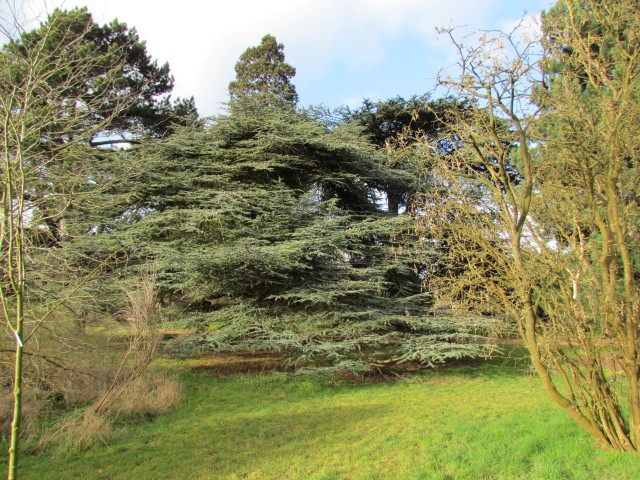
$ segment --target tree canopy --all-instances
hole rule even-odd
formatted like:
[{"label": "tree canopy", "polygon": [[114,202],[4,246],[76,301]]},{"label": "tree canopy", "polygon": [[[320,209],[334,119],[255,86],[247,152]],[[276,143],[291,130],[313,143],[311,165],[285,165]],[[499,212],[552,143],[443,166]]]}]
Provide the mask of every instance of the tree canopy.
[{"label": "tree canopy", "polygon": [[412,245],[416,240],[409,234],[410,218],[387,213],[380,207],[376,188],[397,174],[387,166],[384,155],[362,135],[362,128],[350,122],[334,129],[295,110],[265,109],[258,118],[252,105],[244,112],[237,104],[230,114],[215,118],[206,128],[183,128],[167,139],[130,152],[144,158],[145,171],[134,191],[135,202],[128,209],[129,222],[116,228],[113,235],[126,245],[132,256],[158,258],[158,283],[165,301],[181,308],[183,319],[189,318],[202,332],[182,348],[195,349],[259,349],[282,350],[299,359],[311,359],[330,368],[369,369],[377,363],[416,360],[431,364],[478,353],[475,348],[461,342],[470,336],[458,321],[428,318],[431,294],[421,290],[421,266],[411,258]]},{"label": "tree canopy", "polygon": [[[80,59],[90,52],[101,60],[91,63],[91,68],[84,69],[81,82],[74,82],[74,88],[58,92],[62,101],[89,102],[96,98],[104,99],[101,108],[93,113],[93,123],[102,122],[104,130],[100,132],[101,137],[128,134],[162,135],[169,127],[175,117],[195,114],[193,99],[178,100],[172,104],[169,94],[173,87],[174,80],[170,73],[168,64],[159,65],[147,52],[145,42],[140,40],[136,30],[117,20],[112,21],[101,26],[96,23],[87,8],[83,7],[70,10],[55,9],[37,29],[23,32],[19,37],[12,39],[3,48],[4,52],[25,56],[35,49],[39,49],[40,53],[53,59],[63,55],[73,55]],[[46,81],[52,85],[64,82],[66,77],[72,74],[73,70],[60,71],[53,69]],[[120,99],[128,96],[136,100],[122,108]],[[120,66],[116,72],[112,68],[116,63]],[[108,117],[109,123],[103,122]]]},{"label": "tree canopy", "polygon": [[235,66],[236,79],[230,82],[229,87],[230,101],[234,102],[249,98],[260,99],[268,105],[281,106],[288,105],[293,107],[297,104],[298,96],[295,86],[290,82],[296,72],[295,68],[285,62],[284,45],[278,42],[273,35],[265,35],[262,39],[260,45],[248,48],[240,57]]}]

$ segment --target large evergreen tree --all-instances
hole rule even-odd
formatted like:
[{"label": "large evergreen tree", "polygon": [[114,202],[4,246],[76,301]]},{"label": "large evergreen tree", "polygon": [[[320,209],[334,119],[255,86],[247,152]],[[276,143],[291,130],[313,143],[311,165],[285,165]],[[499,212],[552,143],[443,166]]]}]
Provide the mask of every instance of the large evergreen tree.
[{"label": "large evergreen tree", "polygon": [[369,139],[362,124],[345,120],[331,126],[309,112],[295,110],[295,88],[288,82],[295,70],[284,63],[282,48],[268,35],[261,46],[249,49],[239,61],[238,79],[229,86],[232,96],[228,113],[210,120],[207,125],[179,128],[169,138],[133,149],[127,153],[143,160],[144,172],[129,185],[129,202],[104,226],[101,240],[118,240],[128,252],[131,267],[155,257],[158,261],[158,282],[164,303],[180,310],[179,317],[201,331],[184,346],[188,349],[277,349],[330,368],[361,369],[415,359],[430,364],[477,353],[477,349],[461,341],[468,336],[454,320],[430,317],[431,294],[420,289],[425,266],[416,262],[411,255],[416,239],[408,234],[412,218],[382,209],[383,192],[390,185],[401,185],[412,177],[405,170],[390,168],[383,150]]},{"label": "large evergreen tree", "polygon": [[[114,20],[100,27],[85,7],[67,11],[57,9],[38,28],[24,33],[4,46],[4,51],[23,56],[37,46],[41,50],[41,54],[53,58],[70,53],[72,46],[77,51],[74,55],[81,56],[88,52],[100,59],[83,72],[83,82],[78,84],[73,90],[69,89],[60,92],[60,101],[90,102],[95,98],[105,98],[101,110],[94,113],[92,120],[94,124],[110,118],[103,131],[99,132],[101,139],[92,138],[92,144],[116,143],[115,138],[106,138],[126,134],[125,142],[131,140],[131,135],[145,135],[162,136],[174,119],[195,114],[193,99],[179,99],[172,103],[169,94],[172,90],[174,81],[167,63],[160,65],[147,52],[145,42],[140,39],[135,28],[130,28],[124,23]],[[53,72],[47,80],[53,85],[62,83],[71,71]],[[132,105],[123,105],[121,99],[128,96],[136,99]],[[111,68],[115,61],[119,62],[118,74],[114,74]]]},{"label": "large evergreen tree", "polygon": [[296,106],[298,97],[295,87],[291,82],[296,72],[295,68],[285,62],[284,49],[283,44],[277,42],[276,38],[271,35],[265,35],[258,46],[248,48],[241,56],[235,67],[236,79],[228,84],[231,103],[239,101],[248,97],[259,98],[268,105],[282,105]]},{"label": "large evergreen tree", "polygon": [[[28,84],[28,70],[18,67],[36,52],[48,60],[42,67],[48,89],[56,95],[55,103],[37,105],[52,113],[46,127],[39,131],[38,154],[50,157],[38,171],[40,180],[28,194],[33,198],[39,198],[32,216],[40,221],[39,227],[50,245],[59,246],[74,233],[79,233],[76,222],[90,209],[97,206],[85,201],[72,200],[64,194],[72,189],[76,192],[84,190],[95,192],[109,185],[116,175],[118,154],[93,147],[129,143],[145,136],[161,137],[170,132],[175,123],[187,123],[197,116],[193,99],[178,100],[172,103],[169,96],[173,83],[167,63],[161,66],[147,54],[145,43],[140,40],[135,30],[116,20],[101,26],[96,23],[85,7],[68,11],[56,9],[39,27],[10,40],[2,47],[1,55],[16,67],[11,70],[10,85]],[[76,113],[87,105],[93,106],[90,115],[84,115],[81,122],[70,124],[69,119],[77,118]],[[68,151],[64,145],[75,142],[83,152],[61,155],[57,151]],[[64,69],[58,68],[62,60],[67,63]],[[45,102],[38,95],[33,102]],[[87,63],[88,55],[96,60]]]},{"label": "large evergreen tree", "polygon": [[396,174],[388,179],[381,187],[386,197],[389,213],[398,214],[401,208],[406,212],[412,212],[412,200],[419,187],[418,164],[422,161],[419,155],[404,147],[406,143],[416,138],[435,138],[450,119],[449,110],[462,111],[468,107],[451,98],[432,100],[424,95],[405,99],[400,96],[381,101],[364,100],[361,106],[353,110],[349,109],[344,113],[345,120],[355,122],[364,128],[364,132],[373,144],[388,152],[388,166],[394,169]]},{"label": "large evergreen tree", "polygon": [[148,145],[138,151],[148,165],[129,212],[132,222],[118,234],[133,257],[158,257],[159,283],[165,301],[182,307],[182,317],[190,316],[203,333],[191,339],[190,348],[211,349],[276,349],[335,368],[357,369],[412,359],[431,364],[473,353],[473,348],[459,342],[467,336],[451,320],[429,317],[430,294],[421,291],[421,266],[411,260],[411,240],[404,235],[411,219],[380,210],[374,188],[396,174],[384,165],[383,155],[361,135],[361,128],[351,123],[335,129],[293,110],[267,109],[259,119],[236,106],[231,115],[218,117],[207,129],[184,128],[163,142]]}]

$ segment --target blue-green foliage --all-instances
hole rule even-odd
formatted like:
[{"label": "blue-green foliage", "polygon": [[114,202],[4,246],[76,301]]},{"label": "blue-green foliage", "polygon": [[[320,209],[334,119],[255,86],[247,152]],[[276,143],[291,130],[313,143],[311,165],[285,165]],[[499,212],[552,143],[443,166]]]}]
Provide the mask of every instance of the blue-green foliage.
[{"label": "blue-green foliage", "polygon": [[186,350],[269,349],[290,351],[292,357],[330,368],[341,366],[353,370],[387,362],[414,360],[432,364],[477,353],[475,348],[464,344],[470,337],[457,321],[430,316],[431,294],[421,290],[421,274],[425,266],[415,259],[410,216],[390,213],[382,206],[384,185],[413,181],[408,172],[387,168],[385,155],[362,135],[362,128],[354,124],[329,125],[293,109],[265,108],[248,102],[234,105],[229,114],[212,119],[207,125],[182,128],[165,140],[148,143],[128,153],[139,159],[144,170],[126,186],[129,202],[108,230],[126,249],[131,267],[157,258],[160,299],[201,332],[180,347]]}]

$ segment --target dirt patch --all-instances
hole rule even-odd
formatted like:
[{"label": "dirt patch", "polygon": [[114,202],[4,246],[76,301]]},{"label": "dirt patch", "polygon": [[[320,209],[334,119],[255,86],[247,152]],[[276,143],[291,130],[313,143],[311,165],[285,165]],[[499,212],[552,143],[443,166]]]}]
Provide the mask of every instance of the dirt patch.
[{"label": "dirt patch", "polygon": [[193,334],[193,331],[188,329],[161,329],[162,337],[162,341],[168,341],[187,336]]},{"label": "dirt patch", "polygon": [[417,372],[426,371],[436,371],[463,366],[477,365],[480,360],[469,358],[468,359],[452,360],[445,363],[430,366],[417,362],[410,362],[396,363],[375,367],[370,371],[356,374],[348,372],[339,372],[334,375],[335,381],[339,384],[344,383],[369,384],[386,383],[404,380]]},{"label": "dirt patch", "polygon": [[[260,351],[235,351],[237,352],[205,353],[186,359],[183,364],[194,373],[201,373],[218,377],[224,377],[241,374],[256,375],[268,374],[275,372],[294,372],[297,367],[309,367],[313,368],[314,364],[301,365],[297,363],[295,366],[288,362],[289,357],[286,352]],[[451,360],[446,363],[429,366],[416,362],[391,363],[386,365],[374,366],[370,371],[357,373],[339,371],[331,374],[335,382],[339,384],[347,383],[366,384],[387,383],[405,379],[413,374],[422,371],[435,371],[463,366],[476,365],[481,360],[468,358],[470,359]],[[321,368],[323,364],[314,365]]]},{"label": "dirt patch", "polygon": [[286,370],[287,357],[283,352],[261,351],[258,352],[239,352],[207,353],[188,359],[186,362],[192,371],[197,372],[205,372],[217,376],[227,376],[239,374],[263,374]]}]

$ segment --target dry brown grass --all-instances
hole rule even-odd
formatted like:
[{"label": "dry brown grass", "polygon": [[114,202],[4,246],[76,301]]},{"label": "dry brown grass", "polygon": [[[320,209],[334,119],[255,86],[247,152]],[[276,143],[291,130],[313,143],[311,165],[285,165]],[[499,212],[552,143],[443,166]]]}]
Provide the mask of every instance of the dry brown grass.
[{"label": "dry brown grass", "polygon": [[[36,388],[23,391],[21,415],[21,427],[26,436],[35,434],[35,421],[41,414],[41,412],[46,403],[46,393]],[[9,388],[0,388],[0,439],[8,434],[10,430],[13,412],[13,391]]]},{"label": "dry brown grass", "polygon": [[129,326],[130,335],[128,340],[129,344],[111,384],[96,403],[94,409],[96,413],[109,413],[121,399],[145,373],[149,364],[155,357],[162,335],[157,326],[157,321],[155,295],[155,269],[150,268],[136,291],[126,291],[130,303],[123,315]]},{"label": "dry brown grass", "polygon": [[109,412],[115,415],[123,415],[127,417],[137,417],[141,416],[148,417],[162,414],[167,412],[178,404],[181,398],[181,385],[176,379],[160,373],[152,371],[148,371],[142,376],[137,378],[130,383],[126,391],[112,405]]},{"label": "dry brown grass", "polygon": [[[146,418],[167,412],[180,401],[181,391],[179,381],[146,368],[153,359],[162,336],[157,327],[154,296],[154,275],[149,273],[136,291],[127,292],[130,304],[123,316],[128,325],[124,342],[114,343],[103,335],[86,335],[86,331],[79,332],[73,321],[60,315],[55,328],[42,328],[26,355],[23,386],[23,448],[28,451],[38,451],[44,448],[53,447],[67,451],[85,450],[109,435],[115,419],[130,418]],[[7,432],[11,422],[12,402],[10,369],[0,369],[0,436]],[[3,345],[0,338],[0,367],[4,363],[10,364],[12,352],[11,345]],[[75,408],[74,412],[60,413],[59,408]]]},{"label": "dry brown grass", "polygon": [[61,418],[51,427],[44,431],[31,450],[34,452],[40,451],[46,448],[54,447],[59,450],[68,452],[83,451],[87,450],[99,442],[103,442],[106,437],[112,432],[112,420],[104,416],[96,414],[91,408],[86,409],[78,410]]},{"label": "dry brown grass", "polygon": [[[114,430],[114,422],[124,419],[147,418],[166,413],[180,402],[181,396],[181,385],[176,379],[155,371],[149,371],[129,384],[128,388],[110,406],[108,411],[96,412],[95,403],[75,410],[60,417],[47,427],[41,427],[39,431],[35,427],[40,412],[39,408],[42,404],[35,399],[26,403],[23,415],[28,419],[24,447],[26,451],[34,453],[50,447],[64,453],[70,453],[87,450],[96,444],[105,441],[106,437]],[[4,409],[5,405],[10,406],[11,399],[9,394],[0,396],[0,408]],[[101,399],[105,392],[104,390],[95,393],[94,397]],[[0,421],[9,425],[10,418],[0,417]],[[25,398],[31,399],[31,395]]]}]

